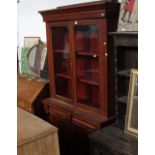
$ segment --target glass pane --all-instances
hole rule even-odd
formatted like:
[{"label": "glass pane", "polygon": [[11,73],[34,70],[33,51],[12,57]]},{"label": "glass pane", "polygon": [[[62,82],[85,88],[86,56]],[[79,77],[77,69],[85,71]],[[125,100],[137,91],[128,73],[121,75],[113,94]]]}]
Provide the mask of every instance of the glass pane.
[{"label": "glass pane", "polygon": [[131,119],[131,122],[130,127],[136,129],[138,129],[138,98],[136,95],[133,99],[133,104],[132,107],[133,105],[131,112],[131,117],[132,115]]},{"label": "glass pane", "polygon": [[77,57],[77,79],[81,81],[84,80],[88,83],[89,82],[90,84],[99,85],[99,68],[98,59],[96,58],[88,57],[84,57],[81,56]]},{"label": "glass pane", "polygon": [[78,25],[80,26],[75,26],[75,47],[77,52],[97,52],[98,50],[98,26],[96,25],[81,25],[83,26]]},{"label": "glass pane", "polygon": [[99,98],[100,100],[99,91],[99,58],[98,49],[99,51],[98,44],[98,26],[96,25],[77,25],[79,26],[75,26],[74,31],[75,29],[75,42],[76,56],[76,60],[77,66],[76,64],[77,84],[77,97],[78,103],[82,104],[96,108],[99,108]]},{"label": "glass pane", "polygon": [[69,35],[68,28],[64,26],[61,26],[57,27],[52,27],[52,42],[53,48],[54,68],[55,78],[56,94],[64,97],[71,98],[72,98],[72,95],[70,90],[71,86],[71,66],[69,48]]},{"label": "glass pane", "polygon": [[52,27],[52,31],[53,45],[53,49],[56,53],[56,51],[61,52],[65,52],[63,53],[67,52],[68,54],[69,50],[68,52],[69,46],[69,37],[68,28],[64,26],[65,27],[61,26],[63,27]]},{"label": "glass pane", "polygon": [[138,76],[135,76],[135,77],[134,81],[135,79],[134,83],[135,83],[133,95],[133,102],[131,110],[132,108],[131,113],[132,118],[131,116],[131,122],[130,127],[136,129],[138,129]]},{"label": "glass pane", "polygon": [[97,86],[92,85],[80,82],[78,82],[77,87],[77,99],[79,103],[86,105],[91,106],[95,108],[99,108],[99,87]]},{"label": "glass pane", "polygon": [[67,76],[70,77],[70,68],[71,70],[70,65],[70,61],[69,54],[59,53],[55,53],[53,54],[54,58],[54,71],[56,75],[58,74],[62,74]]},{"label": "glass pane", "polygon": [[65,78],[63,78],[56,76],[55,79],[56,84],[55,82],[56,86],[56,94],[64,97],[72,99],[70,98],[72,98],[72,94],[71,87],[72,89],[71,84],[71,80],[69,80]]}]

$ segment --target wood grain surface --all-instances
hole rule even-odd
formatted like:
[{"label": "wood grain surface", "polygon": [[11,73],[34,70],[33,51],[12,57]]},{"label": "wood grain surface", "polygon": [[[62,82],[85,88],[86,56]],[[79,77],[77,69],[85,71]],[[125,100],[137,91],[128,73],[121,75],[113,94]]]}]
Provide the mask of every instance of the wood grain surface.
[{"label": "wood grain surface", "polygon": [[20,99],[27,102],[31,103],[35,100],[37,96],[41,91],[47,83],[48,81],[43,80],[41,81],[37,81],[36,83],[36,79],[29,80],[28,77],[17,76],[17,93],[18,99]]},{"label": "wood grain surface", "polygon": [[17,143],[18,151],[18,155],[59,155],[59,148],[58,135],[57,133],[58,129],[54,126],[48,123],[32,114],[25,111],[19,108],[18,107],[17,122],[17,137],[18,145]]}]

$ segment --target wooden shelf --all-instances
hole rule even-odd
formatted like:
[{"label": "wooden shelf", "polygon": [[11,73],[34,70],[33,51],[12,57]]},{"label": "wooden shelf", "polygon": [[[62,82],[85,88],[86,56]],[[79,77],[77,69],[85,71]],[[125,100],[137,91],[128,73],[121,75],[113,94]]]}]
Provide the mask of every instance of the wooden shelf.
[{"label": "wooden shelf", "polygon": [[78,105],[82,106],[80,107],[85,107],[83,106],[88,107],[88,106],[92,108],[90,109],[94,109],[92,110],[97,111],[99,107],[98,108],[98,103],[93,103],[92,100],[86,99],[78,99]]},{"label": "wooden shelf", "polygon": [[126,96],[121,96],[123,97],[119,97],[117,100],[118,102],[127,104],[127,101],[128,97]]},{"label": "wooden shelf", "polygon": [[129,69],[125,70],[119,71],[118,70],[117,75],[121,76],[130,77],[130,74],[131,70]]},{"label": "wooden shelf", "polygon": [[69,54],[69,51],[65,50],[57,49],[52,52],[57,53],[62,53]]},{"label": "wooden shelf", "polygon": [[57,94],[57,96],[66,98],[67,99],[71,100],[71,96],[67,94],[62,94],[64,95],[60,94],[62,95]]},{"label": "wooden shelf", "polygon": [[76,55],[83,56],[92,56],[94,58],[98,58],[98,53],[96,52],[88,52],[80,51],[75,52],[78,54]]},{"label": "wooden shelf", "polygon": [[57,73],[56,76],[59,77],[66,78],[67,79],[71,79],[70,75],[67,73],[63,72],[61,73]]},{"label": "wooden shelf", "polygon": [[[118,102],[127,104],[128,98],[128,96],[123,96],[117,99]],[[133,100],[134,98],[134,100],[138,100],[138,96],[134,96]]]},{"label": "wooden shelf", "polygon": [[97,69],[88,69],[90,70],[85,70],[85,73],[89,74],[89,73],[98,75],[99,74],[99,70]]},{"label": "wooden shelf", "polygon": [[78,81],[89,84],[98,86],[99,84],[100,83],[96,80],[98,79],[86,77],[80,77],[79,76]]}]

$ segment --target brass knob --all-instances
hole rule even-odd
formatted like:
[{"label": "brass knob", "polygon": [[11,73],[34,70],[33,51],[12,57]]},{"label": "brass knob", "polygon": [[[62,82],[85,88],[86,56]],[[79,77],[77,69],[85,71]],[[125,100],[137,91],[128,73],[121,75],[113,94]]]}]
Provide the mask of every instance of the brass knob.
[{"label": "brass knob", "polygon": [[104,15],[104,13],[101,13],[102,18]]},{"label": "brass knob", "polygon": [[105,53],[105,56],[108,56],[108,53]]},{"label": "brass knob", "polygon": [[97,56],[98,55],[93,55],[93,58],[96,58]]}]

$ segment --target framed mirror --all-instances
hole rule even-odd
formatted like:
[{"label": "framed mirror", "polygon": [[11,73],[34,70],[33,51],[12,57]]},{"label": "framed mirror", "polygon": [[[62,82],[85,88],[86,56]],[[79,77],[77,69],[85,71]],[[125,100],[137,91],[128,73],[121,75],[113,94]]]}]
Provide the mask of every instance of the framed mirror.
[{"label": "framed mirror", "polygon": [[38,44],[32,46],[29,50],[27,55],[28,65],[28,66],[31,71],[32,76],[40,78],[40,72],[43,68],[45,62],[47,50],[46,49],[46,45],[40,40],[38,40]]},{"label": "framed mirror", "polygon": [[131,69],[130,78],[129,89],[128,94],[128,98],[126,114],[125,127],[125,133],[127,133],[136,136],[134,137],[138,137],[138,70],[134,69]]},{"label": "framed mirror", "polygon": [[40,37],[38,36],[25,36],[24,39],[24,47],[26,48],[30,48],[35,45],[38,44],[38,40],[40,40]]}]

